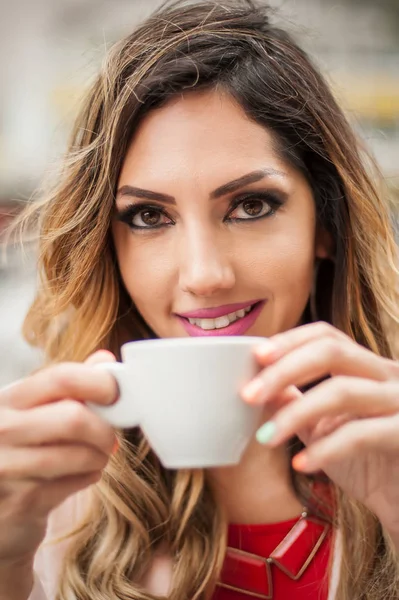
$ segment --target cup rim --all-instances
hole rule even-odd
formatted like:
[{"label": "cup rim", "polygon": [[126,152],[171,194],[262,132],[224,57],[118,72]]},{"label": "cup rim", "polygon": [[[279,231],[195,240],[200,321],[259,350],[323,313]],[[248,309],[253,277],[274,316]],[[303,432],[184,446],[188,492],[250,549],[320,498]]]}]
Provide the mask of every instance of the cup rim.
[{"label": "cup rim", "polygon": [[244,336],[210,336],[161,338],[154,338],[142,340],[135,340],[123,344],[122,349],[124,351],[137,346],[151,346],[151,348],[164,347],[182,347],[205,346],[217,346],[252,345],[259,344],[267,338],[259,336]]}]

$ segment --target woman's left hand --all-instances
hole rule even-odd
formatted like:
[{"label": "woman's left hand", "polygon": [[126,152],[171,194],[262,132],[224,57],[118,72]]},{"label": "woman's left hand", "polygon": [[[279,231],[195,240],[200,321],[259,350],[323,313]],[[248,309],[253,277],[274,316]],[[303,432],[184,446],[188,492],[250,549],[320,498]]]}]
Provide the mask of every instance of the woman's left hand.
[{"label": "woman's left hand", "polygon": [[[387,530],[399,534],[399,363],[379,356],[359,345],[342,332],[325,323],[316,323],[296,328],[268,339],[255,350],[258,361],[264,368],[259,374],[242,392],[246,402],[268,404],[273,418],[258,431],[257,437],[259,441],[273,447],[287,441],[294,435],[298,435],[307,447],[293,459],[293,467],[302,472],[323,471],[350,496],[357,499],[374,512]],[[302,395],[297,387],[323,380]]]}]

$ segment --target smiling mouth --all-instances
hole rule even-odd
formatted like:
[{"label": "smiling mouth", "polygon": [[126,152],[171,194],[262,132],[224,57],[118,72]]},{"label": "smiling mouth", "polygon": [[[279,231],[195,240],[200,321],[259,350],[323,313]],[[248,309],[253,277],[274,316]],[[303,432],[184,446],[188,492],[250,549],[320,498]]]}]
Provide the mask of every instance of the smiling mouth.
[{"label": "smiling mouth", "polygon": [[226,328],[248,315],[262,303],[257,301],[256,303],[241,309],[216,318],[183,318],[191,324],[205,331],[217,330]]}]

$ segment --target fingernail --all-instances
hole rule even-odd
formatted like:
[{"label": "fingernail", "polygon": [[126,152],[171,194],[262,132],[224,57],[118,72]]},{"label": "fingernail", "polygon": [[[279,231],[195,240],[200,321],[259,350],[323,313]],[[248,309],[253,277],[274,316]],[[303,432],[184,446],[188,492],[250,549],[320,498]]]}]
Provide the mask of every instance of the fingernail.
[{"label": "fingernail", "polygon": [[120,446],[118,439],[116,437],[112,451],[112,455],[115,455],[117,452]]},{"label": "fingernail", "polygon": [[256,433],[256,437],[257,441],[261,444],[266,444],[271,441],[275,434],[276,434],[277,430],[276,424],[272,421],[268,421],[258,429]]},{"label": "fingernail", "polygon": [[253,402],[259,399],[259,395],[260,396],[263,389],[263,382],[261,378],[256,378],[244,387],[242,394],[243,398],[248,402]]},{"label": "fingernail", "polygon": [[264,340],[260,345],[255,348],[255,352],[258,357],[264,359],[272,356],[276,352],[277,348],[277,347],[274,343],[269,340]]},{"label": "fingernail", "polygon": [[296,455],[295,455],[292,460],[292,465],[295,470],[300,471],[307,469],[309,466],[309,461],[305,454],[301,453],[300,453]]}]

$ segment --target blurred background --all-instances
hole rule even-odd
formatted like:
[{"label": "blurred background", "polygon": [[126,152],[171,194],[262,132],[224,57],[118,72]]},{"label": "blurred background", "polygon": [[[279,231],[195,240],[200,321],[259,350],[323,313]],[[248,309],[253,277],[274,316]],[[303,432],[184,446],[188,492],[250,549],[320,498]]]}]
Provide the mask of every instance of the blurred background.
[{"label": "blurred background", "polygon": [[[65,149],[66,140],[82,94],[101,63],[109,46],[122,36],[129,33],[134,25],[161,3],[156,0],[12,0],[0,0],[0,242],[7,223],[23,206]],[[278,20],[291,29],[325,72],[348,116],[371,148],[392,190],[397,194],[399,189],[399,0],[270,0],[270,4],[278,9]],[[40,356],[23,342],[20,331],[24,315],[32,299],[35,286],[35,264],[33,252],[28,250],[23,258],[19,250],[11,248],[0,263],[0,387],[26,374],[40,362]]]}]

